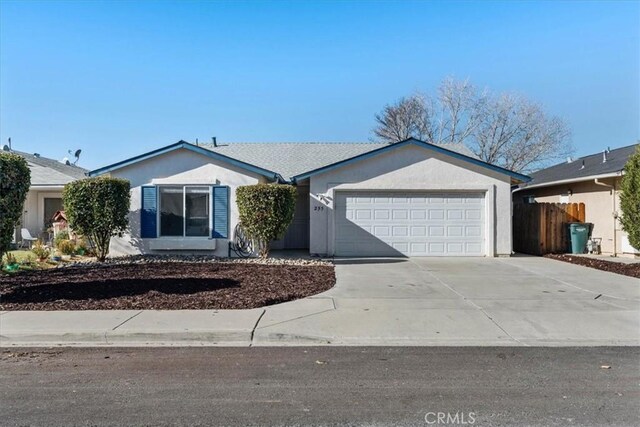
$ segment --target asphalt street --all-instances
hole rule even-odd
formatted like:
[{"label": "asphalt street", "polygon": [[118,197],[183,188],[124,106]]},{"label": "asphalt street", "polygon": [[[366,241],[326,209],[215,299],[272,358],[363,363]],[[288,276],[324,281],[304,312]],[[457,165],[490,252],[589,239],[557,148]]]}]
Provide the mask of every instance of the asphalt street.
[{"label": "asphalt street", "polygon": [[594,425],[640,425],[640,347],[547,348],[393,347],[192,348],[97,348],[3,349],[0,355],[0,425],[429,425],[468,425],[491,426],[516,425]]}]

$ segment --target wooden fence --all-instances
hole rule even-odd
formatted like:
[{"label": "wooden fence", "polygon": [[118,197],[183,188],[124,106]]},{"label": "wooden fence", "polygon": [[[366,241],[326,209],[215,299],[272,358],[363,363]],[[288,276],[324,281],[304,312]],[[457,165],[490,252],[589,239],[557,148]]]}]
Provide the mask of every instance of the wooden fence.
[{"label": "wooden fence", "polygon": [[562,253],[567,252],[568,244],[567,222],[585,222],[585,203],[536,203],[528,204],[518,203],[514,206],[513,219],[513,247],[515,252],[537,255],[543,255],[549,253]]}]

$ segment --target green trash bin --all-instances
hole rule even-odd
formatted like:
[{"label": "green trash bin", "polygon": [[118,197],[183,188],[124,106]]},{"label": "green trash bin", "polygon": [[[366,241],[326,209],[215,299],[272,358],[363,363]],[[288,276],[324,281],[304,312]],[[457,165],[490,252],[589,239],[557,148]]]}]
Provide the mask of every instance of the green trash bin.
[{"label": "green trash bin", "polygon": [[573,223],[568,223],[569,243],[570,243],[569,247],[570,253],[575,254],[582,254],[586,252],[587,242],[589,238],[593,224],[589,223],[571,222]]}]

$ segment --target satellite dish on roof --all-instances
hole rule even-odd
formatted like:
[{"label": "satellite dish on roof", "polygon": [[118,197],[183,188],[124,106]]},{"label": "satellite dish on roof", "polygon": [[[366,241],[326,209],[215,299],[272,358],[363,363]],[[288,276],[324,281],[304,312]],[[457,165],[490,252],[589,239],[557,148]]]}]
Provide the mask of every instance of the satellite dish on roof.
[{"label": "satellite dish on roof", "polygon": [[[75,161],[73,163],[75,166],[79,160],[80,155],[82,151],[81,149],[77,149],[73,154],[72,151],[73,150],[68,150],[68,153],[74,156],[75,157]],[[68,164],[68,161],[67,162]]]}]

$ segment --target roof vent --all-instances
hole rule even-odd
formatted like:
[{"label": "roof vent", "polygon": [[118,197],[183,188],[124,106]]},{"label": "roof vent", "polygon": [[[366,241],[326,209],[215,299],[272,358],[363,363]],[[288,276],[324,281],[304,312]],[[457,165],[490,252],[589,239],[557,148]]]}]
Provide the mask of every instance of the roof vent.
[{"label": "roof vent", "polygon": [[572,160],[571,156],[569,156],[567,157],[567,161],[568,165],[570,162],[571,164],[573,160]]},{"label": "roof vent", "polygon": [[584,169],[585,167],[585,162],[583,159],[582,162],[580,169]]},{"label": "roof vent", "polygon": [[217,147],[217,139],[214,135],[214,137],[212,137],[212,142],[214,147]]},{"label": "roof vent", "polygon": [[8,147],[10,146],[5,144],[2,149],[4,151],[11,151],[10,147]]},{"label": "roof vent", "polygon": [[33,156],[39,158],[40,156],[40,154],[38,153],[34,153]]},{"label": "roof vent", "polygon": [[608,146],[606,151],[608,152],[606,153],[610,153],[611,151],[610,147]]},{"label": "roof vent", "polygon": [[602,163],[606,163],[607,159],[607,152],[605,149],[602,154],[603,154],[603,158]]}]

